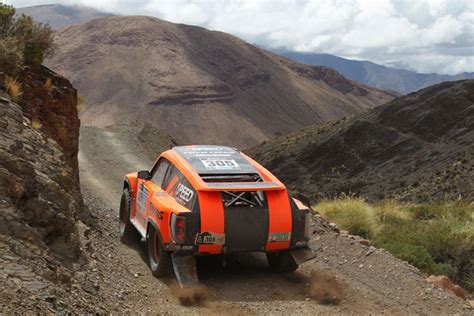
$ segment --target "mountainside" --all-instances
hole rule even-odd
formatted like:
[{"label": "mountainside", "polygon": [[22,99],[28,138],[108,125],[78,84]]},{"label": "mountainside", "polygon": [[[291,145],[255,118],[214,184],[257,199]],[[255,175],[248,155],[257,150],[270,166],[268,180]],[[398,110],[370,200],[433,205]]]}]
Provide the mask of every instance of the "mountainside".
[{"label": "mountainside", "polygon": [[467,79],[474,79],[474,73],[463,73],[456,75],[445,75],[433,73],[427,74],[418,73],[411,71],[383,66],[367,61],[363,61],[351,60],[327,54],[300,53],[296,52],[282,51],[280,54],[298,62],[313,65],[321,65],[333,68],[339,72],[348,79],[357,81],[372,86],[387,90],[396,91],[403,94],[409,93],[432,85],[446,81],[453,81]]},{"label": "mountainside", "polygon": [[49,4],[51,5],[40,5],[28,7],[18,8],[17,11],[18,14],[24,14],[32,17],[36,21],[49,24],[53,28],[57,29],[66,26],[83,22],[89,21],[96,18],[109,16],[113,16],[114,14],[99,11],[89,7],[74,5]]},{"label": "mountainside", "polygon": [[[93,301],[94,297],[80,289],[85,284],[77,280],[86,261],[82,247],[78,219],[83,216],[83,202],[79,186],[77,163],[78,137],[79,129],[76,107],[76,92],[67,80],[44,68],[34,70],[28,69],[20,75],[25,92],[22,99],[22,105],[12,102],[1,86],[0,88],[0,280],[2,284],[0,291],[0,310],[5,314],[21,313],[73,312],[79,310],[92,312],[94,304],[83,301],[84,296]],[[49,78],[54,83],[50,92],[46,91],[42,88],[44,78]],[[62,135],[70,135],[71,139],[67,146],[61,145]],[[4,76],[0,73],[0,82],[4,83]]]},{"label": "mountainside", "polygon": [[347,80],[331,68],[299,64],[250,45],[235,37],[221,32],[214,32],[198,27],[170,23],[149,17],[111,17],[98,19],[58,31],[55,41],[58,48],[55,55],[46,62],[53,69],[68,77],[86,101],[86,107],[80,118],[84,125],[103,126],[136,121],[149,123],[181,139],[185,143],[223,143],[243,147],[255,144],[276,135],[285,134],[313,123],[327,121],[359,113],[393,99],[392,94]]},{"label": "mountainside", "polygon": [[350,119],[341,120],[321,126],[312,126],[287,136],[259,145],[251,151],[252,155],[280,177],[292,188],[307,194],[314,199],[348,193],[354,193],[374,199],[395,197],[408,200],[455,199],[461,197],[471,202],[474,198],[474,80],[466,80],[439,84],[397,99],[366,114]]}]

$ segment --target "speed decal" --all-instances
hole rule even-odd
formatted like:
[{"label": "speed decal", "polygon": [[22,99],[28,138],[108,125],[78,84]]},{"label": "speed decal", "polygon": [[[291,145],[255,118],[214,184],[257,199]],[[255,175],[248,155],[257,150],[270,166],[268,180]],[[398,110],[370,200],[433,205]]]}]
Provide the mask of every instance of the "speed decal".
[{"label": "speed decal", "polygon": [[177,197],[178,197],[184,201],[187,202],[191,201],[191,198],[192,200],[194,194],[193,190],[181,183],[179,183],[177,189],[177,194],[176,192]]},{"label": "speed decal", "polygon": [[238,170],[242,168],[239,165],[235,160],[231,159],[201,159],[201,161],[207,170]]}]

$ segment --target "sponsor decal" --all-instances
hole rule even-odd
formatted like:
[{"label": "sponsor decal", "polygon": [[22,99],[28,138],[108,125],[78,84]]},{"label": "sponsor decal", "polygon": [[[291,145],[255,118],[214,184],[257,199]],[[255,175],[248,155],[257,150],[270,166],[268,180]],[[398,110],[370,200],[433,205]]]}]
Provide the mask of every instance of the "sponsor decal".
[{"label": "sponsor decal", "polygon": [[193,190],[181,183],[178,184],[177,192],[177,196],[185,202],[187,203],[188,202],[192,199],[194,194]]},{"label": "sponsor decal", "polygon": [[195,244],[214,244],[221,245],[225,243],[225,234],[217,234],[210,232],[204,232],[196,235]]},{"label": "sponsor decal", "polygon": [[287,232],[279,232],[277,233],[271,233],[269,237],[269,242],[274,242],[289,241],[291,237],[291,233]]},{"label": "sponsor decal", "polygon": [[205,159],[201,159],[201,161],[207,170],[237,170],[241,169],[241,168],[237,162],[233,159],[222,159],[209,158]]},{"label": "sponsor decal", "polygon": [[148,196],[148,190],[144,185],[142,182],[139,188],[137,203],[138,209],[141,211],[145,211],[146,207],[146,204]]},{"label": "sponsor decal", "polygon": [[150,210],[153,214],[155,216],[160,220],[163,219],[162,212],[159,211],[154,205],[150,204]]}]

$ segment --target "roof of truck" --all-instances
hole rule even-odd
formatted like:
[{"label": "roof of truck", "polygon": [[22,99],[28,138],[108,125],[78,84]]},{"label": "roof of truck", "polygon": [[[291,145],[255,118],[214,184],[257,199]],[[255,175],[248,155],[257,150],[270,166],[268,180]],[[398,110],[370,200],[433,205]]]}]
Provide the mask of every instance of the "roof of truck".
[{"label": "roof of truck", "polygon": [[206,145],[194,145],[190,146],[179,146],[172,148],[176,152],[189,163],[196,172],[201,175],[208,174],[242,174],[259,173],[256,169],[237,149],[226,146]]},{"label": "roof of truck", "polygon": [[[198,190],[217,190],[221,191],[236,190],[243,190],[247,191],[285,189],[285,186],[273,175],[267,170],[252,159],[236,149],[228,146],[210,145],[189,145],[187,146],[177,146],[163,153],[163,156],[173,161],[181,171],[182,171]],[[254,181],[214,181],[217,177],[222,175],[231,177],[241,175],[255,175],[258,180]]]}]

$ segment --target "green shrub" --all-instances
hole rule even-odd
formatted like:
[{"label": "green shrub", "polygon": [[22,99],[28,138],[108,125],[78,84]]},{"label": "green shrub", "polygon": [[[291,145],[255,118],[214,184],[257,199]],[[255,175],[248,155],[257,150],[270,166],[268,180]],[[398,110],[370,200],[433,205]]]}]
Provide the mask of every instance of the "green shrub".
[{"label": "green shrub", "polygon": [[[427,273],[442,273],[447,275],[463,285],[470,291],[474,290],[472,278],[474,274],[474,224],[472,220],[473,206],[460,202],[448,202],[444,203],[415,205],[405,205],[403,212],[411,214],[414,219],[390,218],[381,223],[381,228],[375,239],[375,244],[388,250],[398,257],[408,261]],[[430,255],[431,261],[426,255]]]},{"label": "green shrub", "polygon": [[375,246],[385,248],[395,256],[410,263],[429,274],[443,274],[447,275],[470,291],[474,292],[474,205],[465,203],[461,201],[417,204],[400,203],[392,200],[387,200],[371,206],[361,199],[350,197],[343,197],[336,200],[326,200],[313,207],[332,221],[336,222],[340,227],[360,236],[371,238]]},{"label": "green shrub", "polygon": [[337,200],[325,200],[315,206],[316,210],[321,213],[329,219],[337,223],[339,227],[348,231],[352,234],[367,238],[371,238],[376,234],[377,228],[377,223],[375,213],[372,207],[363,200],[358,198],[348,197],[344,197]]},{"label": "green shrub", "polygon": [[23,66],[23,49],[22,45],[18,39],[12,37],[0,38],[0,69],[1,71],[11,75],[15,75],[22,70]]},{"label": "green shrub", "polygon": [[401,242],[397,243],[395,242],[393,243],[378,243],[377,245],[387,250],[391,253],[398,258],[406,261],[424,271],[431,274],[441,274],[445,273],[443,265],[436,263],[433,259],[430,254],[423,246],[408,244]]},{"label": "green shrub", "polygon": [[14,20],[12,34],[23,42],[24,46],[23,54],[25,62],[26,63],[33,66],[38,66],[43,62],[44,58],[50,56],[54,50],[52,29],[47,25],[34,21],[30,16],[22,15]]},{"label": "green shrub", "polygon": [[0,64],[2,71],[10,75],[14,75],[23,68],[24,65],[31,66],[38,66],[43,62],[44,58],[48,56],[52,53],[54,48],[53,41],[53,34],[50,26],[34,21],[31,17],[23,15],[19,16],[15,16],[15,9],[11,6],[0,3]]}]

